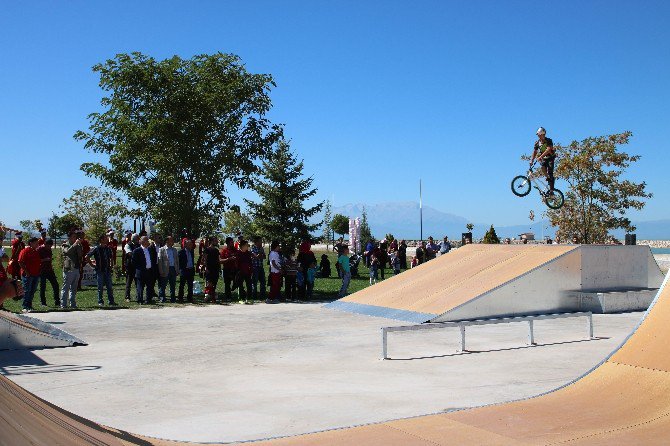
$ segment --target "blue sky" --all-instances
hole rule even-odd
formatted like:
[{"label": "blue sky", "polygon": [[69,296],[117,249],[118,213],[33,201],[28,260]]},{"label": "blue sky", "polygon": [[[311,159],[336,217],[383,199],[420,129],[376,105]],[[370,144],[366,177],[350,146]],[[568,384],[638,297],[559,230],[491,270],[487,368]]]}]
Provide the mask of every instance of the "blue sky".
[{"label": "blue sky", "polygon": [[[95,158],[71,137],[76,130],[87,128],[87,114],[100,109],[101,92],[91,66],[121,52],[140,51],[158,58],[223,51],[240,55],[250,71],[270,73],[276,78],[271,119],[286,124],[286,132],[324,199],[334,197],[334,205],[418,200],[418,178],[423,178],[424,204],[476,221],[504,225],[524,223],[531,208],[538,216],[543,208],[536,195],[518,199],[508,190],[511,178],[525,169],[518,157],[532,147],[535,129],[542,124],[555,142],[566,143],[576,139],[630,130],[635,134],[626,150],[643,156],[628,175],[633,180],[646,182],[654,197],[643,211],[631,214],[634,220],[670,219],[667,128],[670,121],[670,30],[670,1],[534,1],[352,1],[138,2],[61,1],[3,2],[0,6],[0,39],[3,57],[0,66],[0,150],[5,197],[0,212],[0,220],[13,224],[24,218],[47,218],[74,188],[98,183],[79,172],[79,164]],[[250,194],[230,190],[233,204]]]}]

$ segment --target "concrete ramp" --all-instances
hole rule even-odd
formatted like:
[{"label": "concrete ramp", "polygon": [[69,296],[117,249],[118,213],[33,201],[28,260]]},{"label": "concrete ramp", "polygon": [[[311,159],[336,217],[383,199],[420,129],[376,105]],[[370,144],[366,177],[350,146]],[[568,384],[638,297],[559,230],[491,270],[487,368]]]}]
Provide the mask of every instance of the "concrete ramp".
[{"label": "concrete ramp", "polygon": [[[584,310],[584,292],[622,291],[624,297],[634,293],[646,293],[650,296],[643,308],[629,307],[629,311],[645,309],[664,278],[655,262],[649,248],[644,246],[538,245],[468,245],[325,306],[345,311],[418,323],[463,320],[494,317],[503,317]],[[635,302],[644,301],[633,295]]]},{"label": "concrete ramp", "polygon": [[57,347],[64,347],[78,345],[86,345],[85,342],[68,333],[40,320],[22,315],[18,315],[4,311],[0,311],[0,350],[31,349],[35,349]]},{"label": "concrete ramp", "polygon": [[[526,445],[570,444],[575,445],[636,445],[667,444],[670,437],[670,361],[670,295],[669,274],[641,323],[622,345],[596,368],[579,379],[552,392],[530,399],[460,411],[430,415],[245,444],[276,446],[362,445],[369,446]],[[0,375],[0,443],[16,446],[31,445],[127,445],[160,446],[195,444],[149,438],[106,427],[77,416],[39,398]]]}]

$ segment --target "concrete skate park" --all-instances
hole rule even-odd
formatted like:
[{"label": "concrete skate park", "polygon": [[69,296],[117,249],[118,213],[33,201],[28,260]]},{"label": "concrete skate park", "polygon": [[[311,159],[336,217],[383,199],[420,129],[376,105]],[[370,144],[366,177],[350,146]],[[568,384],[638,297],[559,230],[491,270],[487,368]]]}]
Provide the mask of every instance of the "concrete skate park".
[{"label": "concrete skate park", "polygon": [[291,445],[353,444],[357,445],[538,444],[663,444],[670,431],[668,320],[670,294],[657,264],[647,246],[469,245],[332,303],[174,308],[41,314],[33,318],[4,314],[0,320],[0,412],[0,444],[54,444],[167,445],[181,442],[230,443],[252,441],[256,444]]}]

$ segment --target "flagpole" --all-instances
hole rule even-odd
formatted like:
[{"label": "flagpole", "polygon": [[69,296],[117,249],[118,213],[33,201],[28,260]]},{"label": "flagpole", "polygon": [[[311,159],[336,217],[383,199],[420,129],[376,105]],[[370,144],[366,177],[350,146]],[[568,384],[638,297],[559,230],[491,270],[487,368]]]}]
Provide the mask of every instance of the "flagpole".
[{"label": "flagpole", "polygon": [[420,178],[419,183],[419,187],[420,201],[419,205],[420,209],[420,239],[422,242],[423,238],[423,230],[422,211],[422,182]]}]

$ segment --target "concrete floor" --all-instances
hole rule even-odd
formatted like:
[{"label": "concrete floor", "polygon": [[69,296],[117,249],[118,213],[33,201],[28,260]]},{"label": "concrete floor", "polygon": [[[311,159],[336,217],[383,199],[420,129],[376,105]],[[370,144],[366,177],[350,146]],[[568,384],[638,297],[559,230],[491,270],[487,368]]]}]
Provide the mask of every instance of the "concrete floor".
[{"label": "concrete floor", "polygon": [[389,338],[391,360],[380,361],[380,326],[403,325],[394,321],[328,310],[316,304],[247,305],[35,314],[90,343],[86,346],[23,352],[0,352],[0,372],[35,394],[74,413],[114,427],[149,436],[192,441],[236,441],[290,435],[529,397],[556,388],[588,371],[622,342],[641,318],[642,313],[594,315],[596,341],[583,341],[587,333],[585,318],[536,322],[536,341],[543,345],[527,348],[527,323],[468,328],[467,346],[476,353],[457,353],[460,337],[457,329],[394,334]]}]

